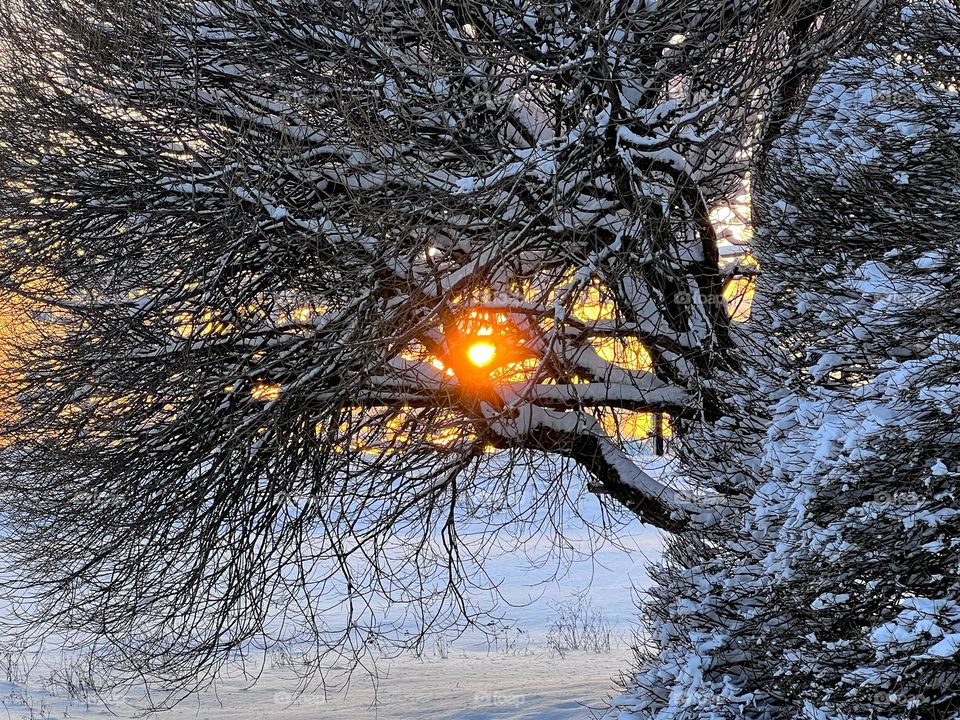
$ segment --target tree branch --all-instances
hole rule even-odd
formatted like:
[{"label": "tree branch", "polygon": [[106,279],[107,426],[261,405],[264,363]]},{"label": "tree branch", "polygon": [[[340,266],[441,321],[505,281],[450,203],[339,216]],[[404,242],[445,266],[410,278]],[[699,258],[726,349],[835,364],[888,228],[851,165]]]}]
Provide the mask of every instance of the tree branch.
[{"label": "tree branch", "polygon": [[498,448],[529,448],[554,453],[574,460],[598,480],[608,494],[636,514],[644,522],[670,532],[681,532],[690,525],[691,506],[675,491],[647,474],[608,437],[603,434],[594,418],[579,414],[554,412],[525,405],[510,418],[501,413],[492,417],[484,436],[486,441]]}]

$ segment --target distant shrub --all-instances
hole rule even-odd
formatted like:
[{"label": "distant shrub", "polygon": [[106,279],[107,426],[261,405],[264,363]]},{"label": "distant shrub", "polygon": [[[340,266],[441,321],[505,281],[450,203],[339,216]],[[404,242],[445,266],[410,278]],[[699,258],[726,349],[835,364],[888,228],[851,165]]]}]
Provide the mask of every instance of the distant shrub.
[{"label": "distant shrub", "polygon": [[557,615],[547,635],[548,647],[563,656],[567,650],[581,650],[598,653],[609,653],[611,649],[611,624],[604,616],[602,610],[594,608],[589,600],[577,599],[551,604]]}]

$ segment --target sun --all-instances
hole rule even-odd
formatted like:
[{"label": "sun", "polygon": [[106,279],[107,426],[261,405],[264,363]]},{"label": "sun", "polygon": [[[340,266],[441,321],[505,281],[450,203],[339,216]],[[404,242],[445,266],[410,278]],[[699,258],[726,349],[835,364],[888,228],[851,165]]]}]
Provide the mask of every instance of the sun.
[{"label": "sun", "polygon": [[468,358],[472,364],[480,368],[486,367],[492,362],[496,355],[496,346],[491,342],[484,340],[480,340],[471,344],[468,348],[466,353]]}]

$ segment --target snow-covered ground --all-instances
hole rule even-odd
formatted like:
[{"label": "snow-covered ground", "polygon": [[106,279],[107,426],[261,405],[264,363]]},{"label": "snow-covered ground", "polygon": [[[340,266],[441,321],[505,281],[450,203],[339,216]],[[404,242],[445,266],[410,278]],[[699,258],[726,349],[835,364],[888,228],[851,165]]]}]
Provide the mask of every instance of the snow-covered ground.
[{"label": "snow-covered ground", "polygon": [[[296,696],[296,677],[279,662],[268,661],[260,678],[254,685],[237,666],[213,689],[186,701],[164,716],[172,719],[199,718],[309,718],[316,720],[566,720],[591,718],[590,708],[602,708],[603,700],[615,692],[615,680],[620,671],[628,669],[631,657],[629,645],[635,619],[633,584],[641,590],[647,583],[644,565],[658,554],[659,538],[638,525],[629,527],[620,540],[634,548],[630,553],[609,546],[600,549],[592,561],[574,562],[565,577],[542,584],[520,556],[507,555],[494,559],[491,570],[505,578],[506,596],[513,603],[529,603],[503,609],[509,625],[520,632],[513,636],[512,652],[486,645],[481,638],[468,635],[447,645],[428,647],[423,657],[406,656],[382,662],[376,682],[362,672],[355,672],[346,692],[326,695],[315,690]],[[133,717],[140,698],[113,697],[108,710],[92,698],[89,704],[71,695],[64,683],[50,682],[51,668],[59,661],[47,661],[31,669],[24,667],[15,673],[19,682],[0,682],[0,719]],[[610,653],[565,652],[563,657],[545,647],[545,637],[556,615],[553,603],[574,597],[583,591],[594,607],[602,609],[612,625],[614,648]]]},{"label": "snow-covered ground", "polygon": [[[183,720],[187,718],[236,719],[310,718],[316,720],[563,720],[591,718],[591,708],[601,710],[603,700],[614,692],[614,680],[629,661],[629,651],[623,648],[609,654],[574,652],[562,656],[542,650],[516,655],[493,652],[454,652],[443,658],[434,654],[420,659],[407,657],[384,663],[376,684],[367,676],[355,674],[350,688],[344,693],[324,697],[322,692],[293,693],[296,677],[282,668],[268,668],[254,685],[237,670],[212,689],[181,704],[159,717]],[[0,718],[81,718],[132,717],[137,714],[134,705],[116,697],[108,710],[92,700],[89,705],[68,695],[64,688],[43,689],[30,683],[0,683]]]},{"label": "snow-covered ground", "polygon": [[[237,665],[214,688],[187,700],[161,718],[308,718],[318,720],[566,720],[592,718],[591,708],[602,709],[604,699],[616,694],[615,679],[630,667],[632,634],[636,624],[636,592],[650,584],[644,567],[659,556],[660,535],[635,521],[616,529],[616,544],[595,545],[586,534],[564,538],[580,549],[588,548],[592,556],[572,563],[555,579],[556,565],[533,569],[524,554],[514,551],[490,558],[484,568],[492,579],[502,580],[504,637],[511,642],[492,646],[478,633],[427,644],[422,657],[407,655],[380,662],[376,681],[361,670],[353,673],[347,691],[325,695],[318,690],[296,695],[296,678],[280,657],[268,656],[255,684]],[[92,697],[88,705],[63,683],[62,658],[44,657],[36,667],[24,661],[6,675],[15,681],[0,683],[0,719],[134,717],[143,698],[134,696],[109,698],[109,710]],[[613,647],[610,653],[565,652],[562,656],[547,647],[547,635],[557,616],[556,604],[583,596],[609,621]],[[583,510],[590,519],[599,520],[599,506],[594,498]],[[60,665],[59,682],[50,680]],[[0,656],[0,682],[5,677]]]},{"label": "snow-covered ground", "polygon": [[307,717],[319,720],[517,720],[524,719],[561,720],[590,717],[588,706],[598,708],[613,689],[613,680],[628,661],[629,651],[621,649],[611,654],[566,653],[564,658],[542,650],[522,655],[507,655],[502,653],[454,652],[447,657],[407,658],[386,664],[375,689],[369,678],[359,677],[347,693],[324,700],[322,694],[307,694],[296,699],[281,675],[272,674],[250,691],[220,692],[223,708],[217,707],[212,696],[198,698],[199,702],[179,709],[177,717],[229,718],[244,715],[263,717]]}]

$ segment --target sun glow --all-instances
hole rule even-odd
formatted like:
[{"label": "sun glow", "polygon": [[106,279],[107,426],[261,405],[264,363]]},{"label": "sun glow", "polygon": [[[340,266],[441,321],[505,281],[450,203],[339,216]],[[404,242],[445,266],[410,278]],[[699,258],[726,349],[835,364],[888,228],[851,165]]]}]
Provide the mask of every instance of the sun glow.
[{"label": "sun glow", "polygon": [[467,351],[467,356],[471,363],[480,368],[488,366],[494,359],[497,353],[496,347],[493,343],[483,340],[478,340],[470,345]]}]

